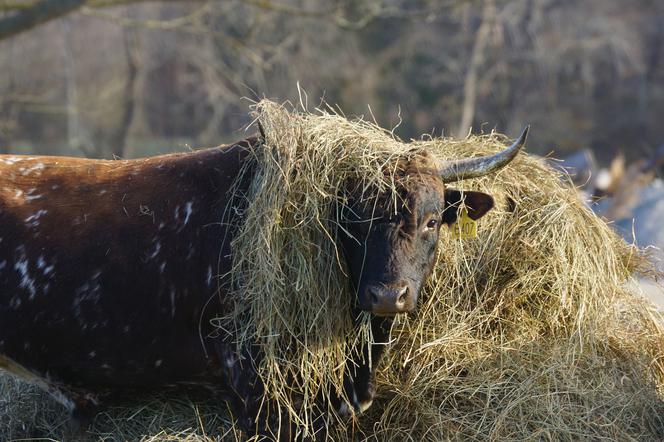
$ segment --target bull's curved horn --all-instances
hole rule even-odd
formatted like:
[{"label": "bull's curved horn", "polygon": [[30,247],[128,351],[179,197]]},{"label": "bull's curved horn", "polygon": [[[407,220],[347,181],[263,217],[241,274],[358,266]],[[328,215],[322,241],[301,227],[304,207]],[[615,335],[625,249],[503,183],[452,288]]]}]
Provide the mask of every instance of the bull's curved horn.
[{"label": "bull's curved horn", "polygon": [[524,145],[529,131],[529,126],[526,126],[515,142],[508,148],[496,154],[488,156],[482,157],[463,159],[447,162],[442,165],[438,172],[443,181],[446,183],[467,179],[480,177],[489,174],[498,170],[505,166],[515,158]]}]

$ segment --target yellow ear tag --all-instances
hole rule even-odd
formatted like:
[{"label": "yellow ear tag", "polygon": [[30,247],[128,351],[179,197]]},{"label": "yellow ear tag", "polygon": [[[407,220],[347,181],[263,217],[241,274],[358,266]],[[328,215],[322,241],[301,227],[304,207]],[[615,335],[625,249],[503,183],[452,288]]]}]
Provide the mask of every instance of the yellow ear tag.
[{"label": "yellow ear tag", "polygon": [[451,232],[454,239],[468,239],[477,237],[477,222],[469,217],[468,214],[467,209],[462,208],[456,222],[450,226]]}]

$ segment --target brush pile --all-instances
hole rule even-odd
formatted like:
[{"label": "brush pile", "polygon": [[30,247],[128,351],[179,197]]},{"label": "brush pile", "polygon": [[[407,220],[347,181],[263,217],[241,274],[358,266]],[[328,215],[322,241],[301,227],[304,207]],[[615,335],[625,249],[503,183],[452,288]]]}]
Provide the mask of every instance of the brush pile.
[{"label": "brush pile", "polygon": [[[651,271],[644,254],[626,243],[582,204],[573,188],[561,176],[536,158],[522,153],[510,165],[496,174],[455,184],[465,190],[481,190],[494,196],[497,207],[481,220],[477,239],[457,240],[443,227],[437,266],[421,296],[417,313],[396,319],[389,349],[381,362],[376,380],[378,397],[368,412],[349,421],[331,419],[327,428],[333,440],[512,440],[535,439],[651,440],[664,438],[664,405],[659,394],[664,382],[664,323],[660,314],[628,288],[633,275]],[[371,339],[366,319],[355,329],[350,312],[352,295],[334,238],[339,227],[335,208],[344,202],[342,188],[347,179],[359,179],[386,192],[395,188],[394,173],[400,164],[425,151],[442,160],[494,153],[504,148],[507,138],[493,134],[462,139],[431,138],[405,143],[375,125],[361,120],[350,121],[332,111],[296,112],[265,100],[257,104],[254,112],[264,131],[267,148],[256,150],[246,172],[255,174],[243,208],[245,220],[233,242],[234,260],[233,279],[240,308],[227,318],[219,318],[219,326],[237,332],[241,343],[258,342],[265,356],[259,366],[268,394],[298,426],[302,435],[313,432],[314,403],[332,392],[342,394],[343,369],[357,343]],[[159,435],[152,434],[154,421],[145,427],[145,440],[219,440],[203,434],[225,434],[223,421],[208,425],[189,411],[189,421],[161,424]],[[98,419],[92,431],[114,437],[132,419]],[[0,400],[0,413],[14,409]]]}]

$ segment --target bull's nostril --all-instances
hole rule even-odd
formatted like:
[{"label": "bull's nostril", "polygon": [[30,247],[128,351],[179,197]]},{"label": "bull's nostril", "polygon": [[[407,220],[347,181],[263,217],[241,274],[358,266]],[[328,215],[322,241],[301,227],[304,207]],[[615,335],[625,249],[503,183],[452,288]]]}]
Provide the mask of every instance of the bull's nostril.
[{"label": "bull's nostril", "polygon": [[379,303],[379,299],[377,294],[372,290],[370,290],[371,300],[374,305]]},{"label": "bull's nostril", "polygon": [[408,287],[406,286],[400,291],[397,299],[397,303],[400,304],[405,304],[407,300],[408,294]]}]

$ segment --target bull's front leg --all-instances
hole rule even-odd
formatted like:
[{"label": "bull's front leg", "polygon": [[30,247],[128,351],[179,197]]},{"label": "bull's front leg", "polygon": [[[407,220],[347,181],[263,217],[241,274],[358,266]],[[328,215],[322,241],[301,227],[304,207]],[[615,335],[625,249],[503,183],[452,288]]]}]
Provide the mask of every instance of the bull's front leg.
[{"label": "bull's front leg", "polygon": [[[374,379],[374,374],[380,360],[385,350],[389,337],[390,329],[393,321],[393,317],[382,317],[374,316],[371,321],[371,325],[374,344],[364,343],[356,360],[348,364],[348,373],[345,378],[344,385],[346,394],[351,403],[354,412],[358,413],[366,411],[372,404],[375,396]],[[341,415],[349,415],[351,411],[346,401],[342,401],[338,409]]]},{"label": "bull's front leg", "polygon": [[255,435],[261,436],[260,440],[279,441],[291,441],[292,427],[289,419],[282,413],[280,417],[277,406],[264,398],[265,388],[256,368],[260,361],[260,350],[256,347],[247,348],[240,352],[233,345],[218,341],[216,347],[223,369],[226,387],[230,389],[230,394],[227,398],[232,413],[243,432],[250,438]]}]

